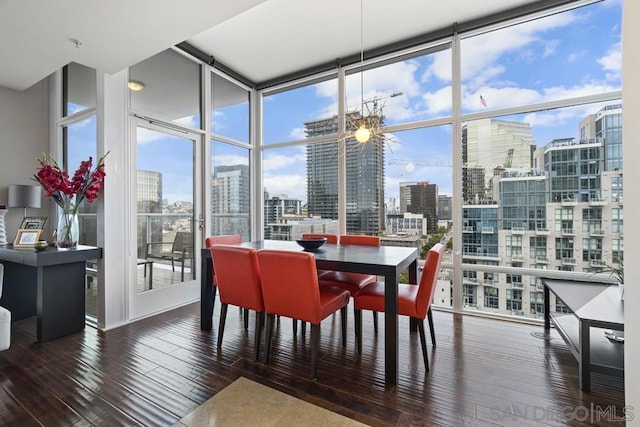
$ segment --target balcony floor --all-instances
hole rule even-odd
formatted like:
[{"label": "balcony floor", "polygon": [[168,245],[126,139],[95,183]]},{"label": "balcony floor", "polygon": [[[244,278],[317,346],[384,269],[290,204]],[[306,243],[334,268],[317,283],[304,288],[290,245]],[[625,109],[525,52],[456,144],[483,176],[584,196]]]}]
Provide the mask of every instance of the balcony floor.
[{"label": "balcony floor", "polygon": [[[531,334],[544,330],[539,326],[440,312],[434,312],[437,347],[428,346],[431,370],[426,374],[422,361],[418,334],[408,334],[408,319],[401,318],[399,385],[391,387],[384,386],[383,329],[375,336],[369,312],[363,315],[363,351],[359,356],[355,347],[352,309],[349,315],[348,343],[345,350],[339,343],[339,315],[323,321],[317,382],[309,379],[310,349],[309,335],[293,337],[291,320],[282,318],[278,323],[270,366],[253,362],[253,313],[250,317],[249,331],[242,330],[240,310],[230,307],[222,349],[215,346],[219,305],[217,301],[214,316],[214,332],[202,332],[199,327],[199,302],[103,333],[89,327],[82,332],[41,344],[35,344],[35,317],[13,323],[11,349],[0,353],[0,425],[171,425],[241,376],[370,425],[443,425],[447,426],[544,425],[592,425],[590,408],[615,409],[620,417],[624,402],[623,379],[593,374],[591,394],[578,389],[577,363],[558,334],[552,330],[553,340],[541,340]],[[621,425],[601,418],[597,425]]]}]

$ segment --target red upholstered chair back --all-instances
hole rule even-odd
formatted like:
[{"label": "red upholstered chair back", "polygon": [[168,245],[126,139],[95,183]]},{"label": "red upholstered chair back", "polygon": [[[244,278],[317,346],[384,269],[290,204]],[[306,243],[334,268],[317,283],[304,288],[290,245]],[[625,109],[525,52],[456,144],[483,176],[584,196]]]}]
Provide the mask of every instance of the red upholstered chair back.
[{"label": "red upholstered chair back", "polygon": [[242,243],[242,239],[241,235],[220,235],[216,236],[210,236],[205,239],[205,248],[209,248],[215,244],[233,245]]},{"label": "red upholstered chair back", "polygon": [[341,235],[339,241],[341,245],[352,245],[375,246],[380,246],[380,238],[377,236],[353,235]]},{"label": "red upholstered chair back", "polygon": [[260,312],[264,311],[260,274],[256,249],[230,245],[223,245],[215,244],[210,248],[215,271],[220,300],[223,303],[243,307]]},{"label": "red upholstered chair back", "polygon": [[303,239],[326,238],[328,244],[337,244],[338,242],[338,236],[333,234],[313,233],[304,233],[302,236]]},{"label": "red upholstered chair back", "polygon": [[434,295],[438,276],[443,255],[445,249],[445,245],[441,243],[438,243],[429,250],[423,271],[416,300],[417,309],[416,310],[419,318],[424,318],[428,310]]},{"label": "red upholstered chair back", "polygon": [[315,324],[319,324],[321,320],[320,295],[315,259],[312,253],[262,249],[258,251],[258,261],[260,270],[263,295],[266,313],[284,316],[309,322]]}]

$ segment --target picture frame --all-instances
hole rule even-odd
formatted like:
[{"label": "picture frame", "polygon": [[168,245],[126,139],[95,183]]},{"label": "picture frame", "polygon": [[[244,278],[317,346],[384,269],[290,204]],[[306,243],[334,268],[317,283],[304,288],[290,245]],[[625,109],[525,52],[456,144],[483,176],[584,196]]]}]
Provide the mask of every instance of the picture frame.
[{"label": "picture frame", "polygon": [[19,229],[13,244],[14,248],[33,248],[39,240],[42,230],[38,229]]},{"label": "picture frame", "polygon": [[43,230],[48,218],[46,217],[24,217],[20,226],[18,230],[26,230],[24,229],[32,230],[36,229],[39,230]]}]

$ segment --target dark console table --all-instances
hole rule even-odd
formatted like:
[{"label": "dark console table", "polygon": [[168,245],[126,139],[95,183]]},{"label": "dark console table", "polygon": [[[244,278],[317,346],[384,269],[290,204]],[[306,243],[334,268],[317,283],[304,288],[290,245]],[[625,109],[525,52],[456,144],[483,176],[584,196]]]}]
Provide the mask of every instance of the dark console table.
[{"label": "dark console table", "polygon": [[[543,279],[544,286],[545,324],[545,329],[549,330],[551,321],[555,325],[558,331],[578,361],[579,369],[579,381],[581,390],[589,393],[591,381],[591,371],[620,376],[624,375],[624,344],[611,341],[604,336],[605,330],[624,331],[624,306],[618,286],[600,283],[559,280]],[[550,313],[549,300],[550,292],[554,293],[567,307],[572,312],[568,313]]]},{"label": "dark console table", "polygon": [[10,246],[0,247],[0,263],[4,264],[4,287],[0,304],[12,312],[12,320],[17,320],[37,316],[37,341],[42,342],[85,329],[85,287],[86,261],[102,258],[102,248],[83,246],[70,250],[59,250],[52,246],[40,252],[33,249],[14,249]]}]

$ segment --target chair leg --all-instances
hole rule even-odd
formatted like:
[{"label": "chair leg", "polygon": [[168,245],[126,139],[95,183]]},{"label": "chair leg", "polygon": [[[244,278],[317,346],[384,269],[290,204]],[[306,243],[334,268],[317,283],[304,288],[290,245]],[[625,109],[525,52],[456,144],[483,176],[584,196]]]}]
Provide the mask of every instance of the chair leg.
[{"label": "chair leg", "polygon": [[372,311],[373,315],[374,333],[377,334],[378,332],[378,314],[376,311]]},{"label": "chair leg", "polygon": [[311,324],[311,340],[312,350],[311,373],[311,380],[317,380],[317,362],[319,349],[320,337],[320,324]]},{"label": "chair leg", "polygon": [[245,308],[244,309],[244,326],[245,330],[248,330],[249,316],[249,310]]},{"label": "chair leg", "polygon": [[273,331],[275,319],[275,315],[269,314],[267,316],[267,330],[266,334],[265,359],[265,364],[269,363],[271,348]]},{"label": "chair leg", "polygon": [[426,340],[424,328],[424,321],[423,319],[419,319],[418,318],[417,323],[420,339],[424,362],[426,371],[429,371],[428,355],[427,354]]},{"label": "chair leg", "polygon": [[436,346],[435,332],[434,328],[432,312],[431,307],[429,307],[427,314],[429,329],[430,327],[430,332],[432,344],[434,346]]},{"label": "chair leg", "polygon": [[218,348],[221,348],[222,341],[225,327],[228,304],[222,302],[221,307],[219,325],[218,331],[218,335],[217,344]]},{"label": "chair leg", "polygon": [[347,325],[347,306],[345,305],[340,309],[341,317],[342,340],[342,347],[346,347]]},{"label": "chair leg", "polygon": [[357,343],[357,348],[359,353],[361,352],[362,344],[362,310],[355,310],[354,314],[355,322],[355,327]]},{"label": "chair leg", "polygon": [[301,330],[303,338],[305,335],[306,337],[306,323],[305,321],[301,321]]},{"label": "chair leg", "polygon": [[184,264],[185,262],[184,257],[181,261],[181,281],[184,281]]},{"label": "chair leg", "polygon": [[256,312],[255,332],[254,355],[254,359],[256,362],[259,361],[260,349],[261,340],[262,332],[262,327],[264,320],[264,312]]},{"label": "chair leg", "polygon": [[292,319],[293,330],[293,334],[295,338],[297,335],[297,319]]}]

